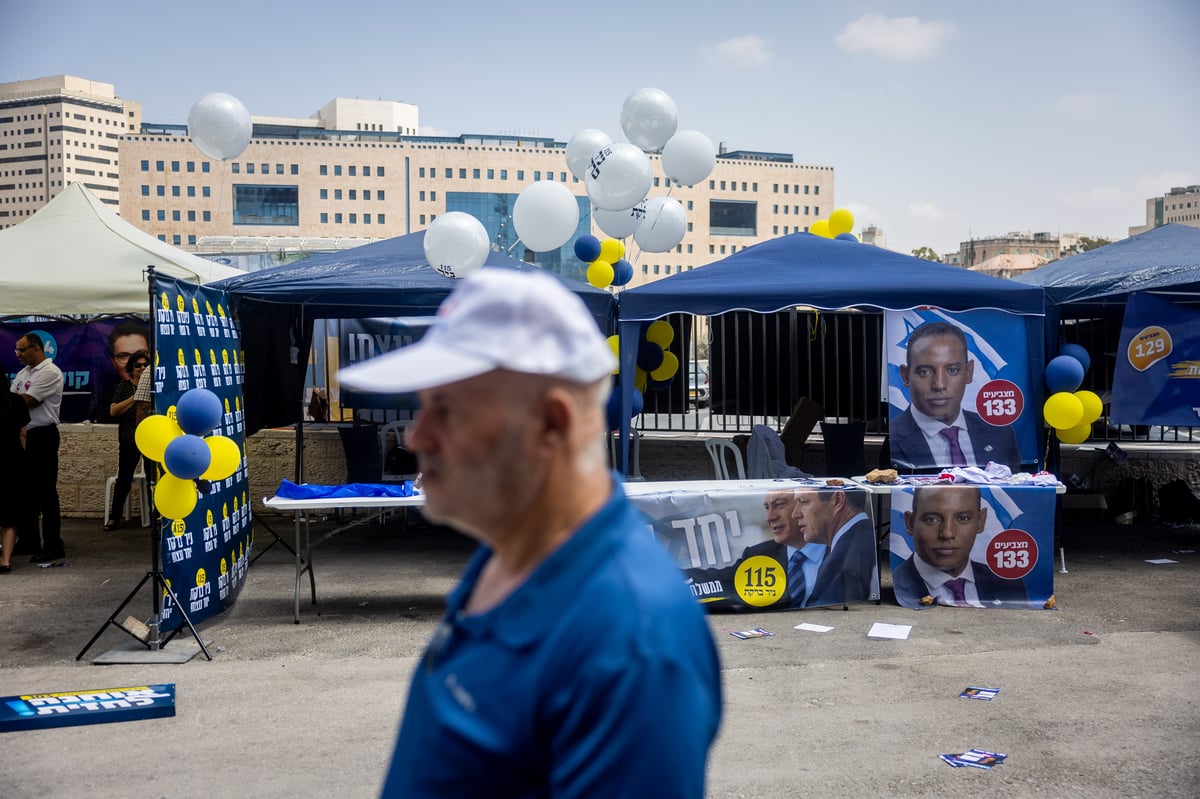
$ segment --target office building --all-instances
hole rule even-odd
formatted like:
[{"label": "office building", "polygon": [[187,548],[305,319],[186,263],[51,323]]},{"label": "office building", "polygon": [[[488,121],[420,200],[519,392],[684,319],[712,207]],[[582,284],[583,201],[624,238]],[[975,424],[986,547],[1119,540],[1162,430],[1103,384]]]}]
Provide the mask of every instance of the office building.
[{"label": "office building", "polygon": [[65,75],[0,84],[0,230],[27,219],[71,182],[81,182],[103,202],[119,212],[120,161],[119,146],[121,136],[141,129],[141,104],[116,97],[114,85]]},{"label": "office building", "polygon": [[1200,185],[1192,185],[1184,187],[1173,187],[1165,195],[1146,199],[1146,220],[1143,225],[1130,227],[1128,235],[1132,236],[1163,225],[1173,223],[1200,227]]}]

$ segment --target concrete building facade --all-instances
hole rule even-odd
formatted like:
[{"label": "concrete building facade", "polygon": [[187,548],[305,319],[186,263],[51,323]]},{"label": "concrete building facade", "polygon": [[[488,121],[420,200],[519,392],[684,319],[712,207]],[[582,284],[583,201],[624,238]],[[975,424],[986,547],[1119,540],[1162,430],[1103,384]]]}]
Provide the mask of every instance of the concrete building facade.
[{"label": "concrete building facade", "polygon": [[124,135],[141,129],[141,104],[117,97],[113,85],[67,75],[61,75],[0,84],[0,229],[8,228],[28,218],[72,182],[81,182],[102,201],[119,212],[120,162],[120,139]]},{"label": "concrete building facade", "polygon": [[1129,232],[1130,237],[1163,225],[1174,223],[1200,227],[1200,185],[1191,185],[1184,187],[1173,187],[1164,195],[1146,199],[1146,220],[1143,225],[1130,227]]}]

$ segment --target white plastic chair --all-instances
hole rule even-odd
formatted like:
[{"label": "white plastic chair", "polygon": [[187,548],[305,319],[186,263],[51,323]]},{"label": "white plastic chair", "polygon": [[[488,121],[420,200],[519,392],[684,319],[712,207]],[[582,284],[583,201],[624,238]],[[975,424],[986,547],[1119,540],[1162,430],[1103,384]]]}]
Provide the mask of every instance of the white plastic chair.
[{"label": "white plastic chair", "polygon": [[[139,460],[139,464],[134,475],[130,493],[126,498],[122,513],[122,519],[131,519],[130,510],[130,502],[134,487],[137,489],[140,502],[140,522],[142,527],[149,527],[150,521],[149,494],[143,464]],[[104,520],[113,518],[111,505],[117,476],[107,477],[105,491],[105,505]]]},{"label": "white plastic chair", "polygon": [[[739,449],[731,440],[720,438],[705,439],[705,446],[713,462],[716,478],[722,480],[735,479],[746,480],[746,473],[743,458]],[[728,464],[730,455],[732,457],[735,474],[731,474]]]},{"label": "white plastic chair", "polygon": [[396,448],[403,448],[403,436],[409,421],[394,421],[379,427],[380,453],[382,467],[381,480],[386,481],[399,481],[410,480],[416,477],[415,473],[410,474],[389,472],[387,467],[388,461],[388,455],[391,450],[390,445],[394,444]]},{"label": "white plastic chair", "polygon": [[[630,472],[629,476],[625,478],[626,482],[636,482],[645,480],[640,471],[640,441],[641,435],[639,431],[631,428],[629,450]],[[619,433],[613,432],[609,434],[607,442],[611,457],[612,469],[621,474],[621,451]]]}]

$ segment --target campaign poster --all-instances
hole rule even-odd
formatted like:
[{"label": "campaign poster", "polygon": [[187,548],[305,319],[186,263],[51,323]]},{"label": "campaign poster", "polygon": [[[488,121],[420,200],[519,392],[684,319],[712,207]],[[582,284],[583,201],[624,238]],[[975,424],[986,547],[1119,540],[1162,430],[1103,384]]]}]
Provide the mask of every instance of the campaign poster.
[{"label": "campaign poster", "polygon": [[89,322],[78,322],[59,320],[43,320],[32,322],[7,322],[0,326],[0,365],[11,380],[22,367],[14,353],[17,340],[28,333],[36,334],[42,341],[45,353],[63,373],[64,390],[60,412],[60,423],[76,423],[90,421],[102,423],[115,423],[108,410],[117,384],[130,377],[125,369],[129,358],[138,352],[149,353],[149,332],[147,322],[133,317],[111,317]]},{"label": "campaign poster", "polygon": [[1195,426],[1200,423],[1200,312],[1148,294],[1134,293],[1127,300],[1113,380],[1110,419],[1114,424],[1133,425]]},{"label": "campaign poster", "polygon": [[[163,576],[195,625],[231,606],[244,583],[251,556],[252,524],[245,454],[245,421],[243,403],[244,360],[240,347],[240,327],[228,312],[229,304],[223,292],[159,276],[157,280],[158,299],[154,316],[155,332],[154,411],[173,416],[176,403],[185,392],[198,388],[209,389],[221,399],[225,414],[211,434],[230,437],[242,452],[241,462],[232,476],[209,484],[207,493],[202,490],[196,508],[184,519],[161,519],[161,551]],[[164,631],[178,629],[184,622],[168,596],[162,597],[161,626]]]},{"label": "campaign poster", "polygon": [[890,562],[895,599],[904,607],[918,609],[935,605],[981,608],[1042,609],[1053,594],[1055,488],[1034,486],[993,486],[931,481],[924,485],[894,487],[891,492]]},{"label": "campaign poster", "polygon": [[[413,343],[422,337],[437,317],[393,317],[389,318],[341,319],[338,346],[339,369],[382,355]],[[387,394],[355,391],[339,387],[338,400],[342,406],[353,408],[387,408],[413,410],[419,405],[415,393]]]},{"label": "campaign poster", "polygon": [[893,463],[902,471],[932,470],[958,466],[985,466],[992,461],[1018,471],[1021,464],[1037,462],[1037,416],[1041,401],[1030,371],[1030,349],[1024,317],[992,309],[950,313],[933,307],[884,314],[889,414],[889,445]]},{"label": "campaign poster", "polygon": [[879,599],[879,580],[876,537],[868,491],[853,486],[829,487],[817,480],[780,480],[763,487],[738,486],[706,491],[685,490],[641,492],[635,482],[626,485],[627,493],[682,570],[696,600],[714,610],[779,610],[842,604]]}]

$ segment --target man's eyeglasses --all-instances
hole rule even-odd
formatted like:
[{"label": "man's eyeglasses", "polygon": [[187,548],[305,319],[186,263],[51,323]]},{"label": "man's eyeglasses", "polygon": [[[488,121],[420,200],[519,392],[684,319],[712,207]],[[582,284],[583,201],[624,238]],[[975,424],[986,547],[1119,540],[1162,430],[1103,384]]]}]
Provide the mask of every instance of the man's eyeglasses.
[{"label": "man's eyeglasses", "polygon": [[112,356],[114,361],[124,364],[132,357],[138,353],[117,353]]},{"label": "man's eyeglasses", "polygon": [[34,348],[34,345],[29,345],[21,347],[19,346],[15,347],[15,353],[19,355],[25,351]]},{"label": "man's eyeglasses", "polygon": [[135,371],[139,369],[143,369],[150,365],[146,362],[137,362],[129,366],[130,371]]}]

